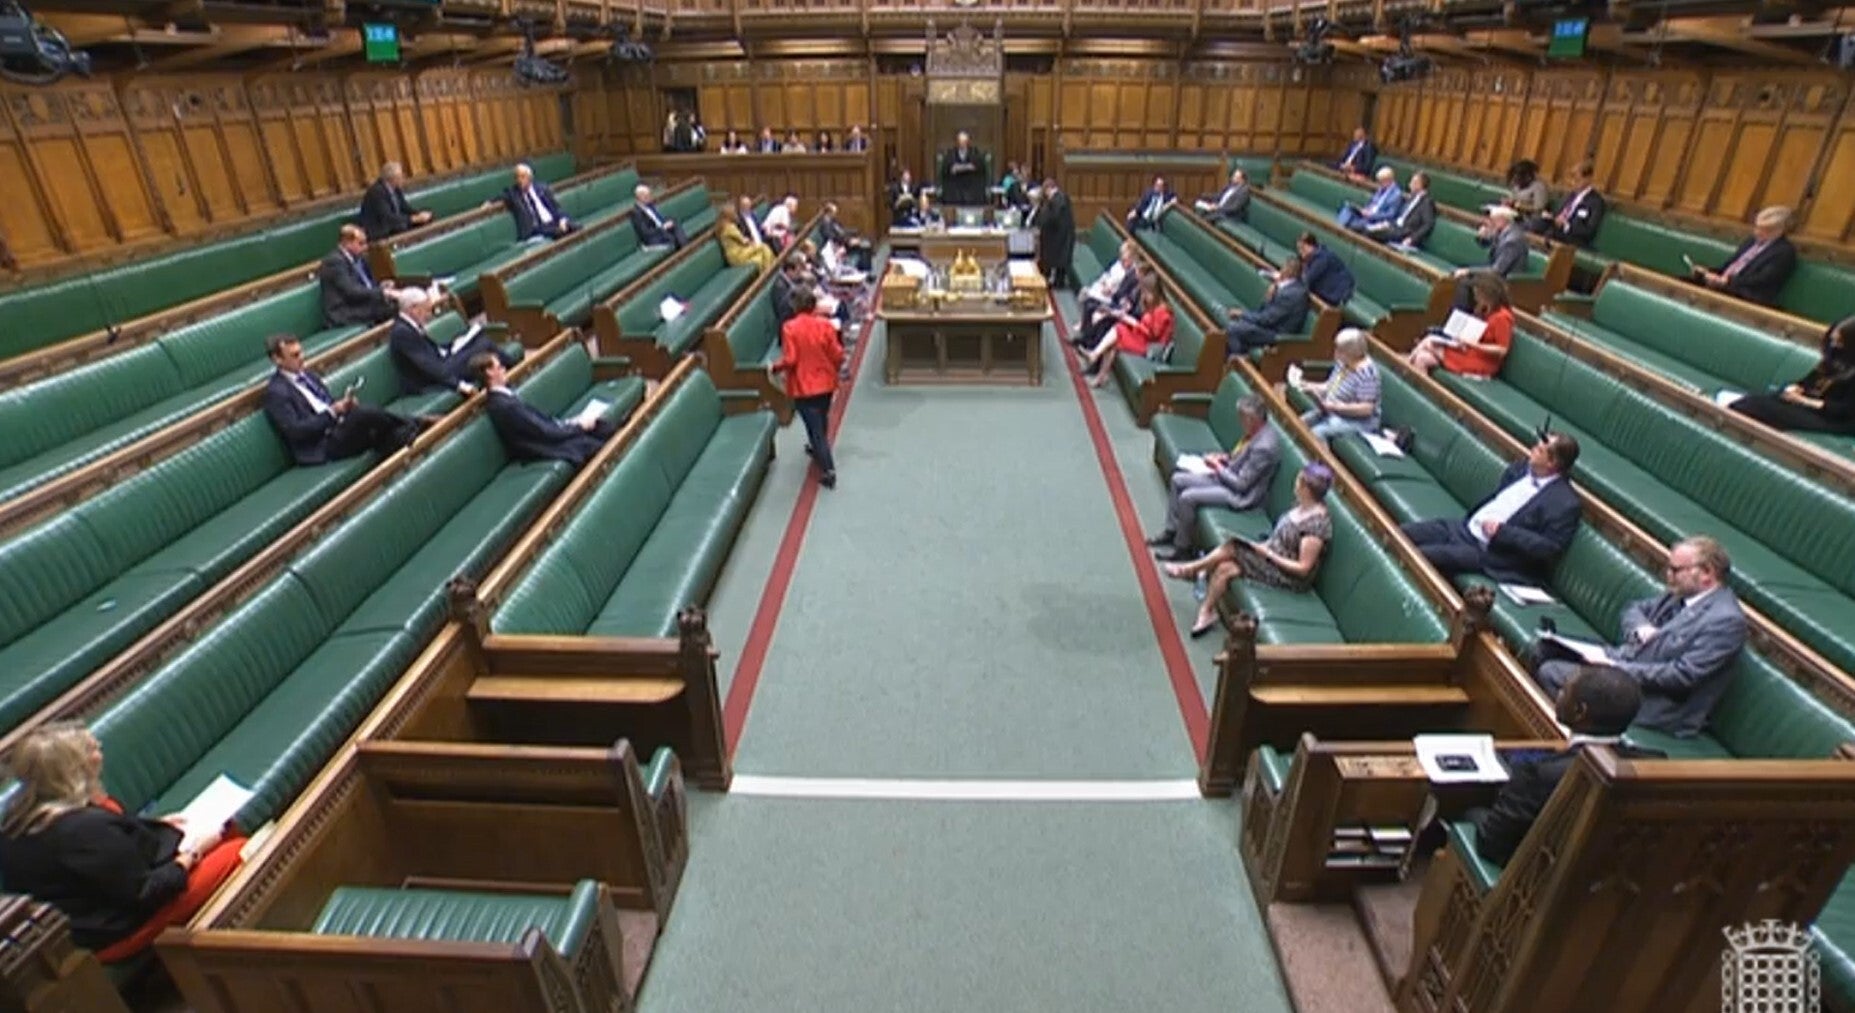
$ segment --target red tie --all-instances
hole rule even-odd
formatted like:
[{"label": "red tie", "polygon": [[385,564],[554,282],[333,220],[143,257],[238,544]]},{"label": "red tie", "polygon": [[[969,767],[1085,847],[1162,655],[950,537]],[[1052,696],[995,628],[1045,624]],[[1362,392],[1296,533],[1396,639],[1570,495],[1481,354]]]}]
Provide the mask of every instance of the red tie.
[{"label": "red tie", "polygon": [[1587,191],[1581,190],[1569,200],[1561,209],[1557,217],[1558,225],[1563,226],[1568,224],[1573,212]]}]

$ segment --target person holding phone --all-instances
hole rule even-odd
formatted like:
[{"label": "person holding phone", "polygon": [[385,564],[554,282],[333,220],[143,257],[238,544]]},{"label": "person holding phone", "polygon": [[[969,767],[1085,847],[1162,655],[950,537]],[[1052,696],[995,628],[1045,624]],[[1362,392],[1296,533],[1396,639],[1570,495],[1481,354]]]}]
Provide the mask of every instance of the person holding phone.
[{"label": "person holding phone", "polygon": [[1202,575],[1209,575],[1207,591],[1189,634],[1195,639],[1211,631],[1217,623],[1216,605],[1232,581],[1239,577],[1272,587],[1303,592],[1311,590],[1325,547],[1331,543],[1334,529],[1324,501],[1335,475],[1325,464],[1314,462],[1304,466],[1294,481],[1294,505],[1280,516],[1266,539],[1248,540],[1235,537],[1196,562],[1165,564],[1164,573],[1174,579],[1195,580]]},{"label": "person holding phone", "polygon": [[275,334],[266,339],[267,353],[276,368],[268,381],[263,398],[264,411],[299,465],[316,465],[353,456],[371,449],[385,455],[411,443],[419,431],[419,422],[358,401],[356,395],[364,384],[364,376],[335,398],[320,376],[306,368],[300,341],[292,334]]}]

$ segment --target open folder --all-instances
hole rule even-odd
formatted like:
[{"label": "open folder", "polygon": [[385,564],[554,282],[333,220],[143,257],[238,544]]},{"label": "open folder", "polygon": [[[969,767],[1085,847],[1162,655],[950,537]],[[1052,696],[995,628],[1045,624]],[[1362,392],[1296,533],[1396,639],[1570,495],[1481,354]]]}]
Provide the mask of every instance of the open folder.
[{"label": "open folder", "polygon": [[184,821],[180,850],[196,850],[199,843],[218,834],[253,796],[254,792],[222,773],[216,778],[177,815]]}]

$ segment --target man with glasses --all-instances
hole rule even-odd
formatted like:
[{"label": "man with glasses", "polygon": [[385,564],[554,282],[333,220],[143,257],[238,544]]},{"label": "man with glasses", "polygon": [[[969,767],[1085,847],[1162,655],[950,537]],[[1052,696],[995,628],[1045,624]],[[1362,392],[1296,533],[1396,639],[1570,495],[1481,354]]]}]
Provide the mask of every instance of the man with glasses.
[{"label": "man with glasses", "polygon": [[[1734,592],[1726,585],[1731,562],[1720,544],[1711,537],[1695,536],[1678,541],[1671,549],[1664,569],[1667,592],[1626,606],[1620,621],[1621,645],[1603,648],[1603,662],[1631,676],[1642,689],[1644,700],[1636,725],[1679,737],[1691,737],[1703,731],[1712,710],[1727,689],[1734,664],[1747,641],[1747,621]],[[1571,650],[1550,639],[1538,641],[1536,678],[1555,699],[1581,667]]]}]

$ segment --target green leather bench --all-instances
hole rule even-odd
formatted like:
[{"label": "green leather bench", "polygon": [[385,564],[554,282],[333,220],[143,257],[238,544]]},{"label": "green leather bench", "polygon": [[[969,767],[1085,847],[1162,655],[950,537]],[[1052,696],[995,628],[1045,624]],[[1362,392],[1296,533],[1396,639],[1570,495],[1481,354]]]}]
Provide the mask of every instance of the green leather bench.
[{"label": "green leather bench", "polygon": [[1225,173],[1226,181],[1230,171],[1241,168],[1245,173],[1247,180],[1252,187],[1265,187],[1271,184],[1277,163],[1273,155],[1234,155],[1227,158]]},{"label": "green leather bench", "polygon": [[681,386],[547,548],[508,593],[490,620],[494,632],[512,634],[674,637],[678,611],[705,600],[724,563],[769,465],[776,422],[766,410],[724,416],[722,399],[705,372],[696,372]]},{"label": "green leather bench", "polygon": [[[533,247],[516,239],[513,217],[507,213],[491,215],[475,223],[393,251],[394,273],[398,276],[451,277],[450,289],[469,299],[476,293],[481,275],[493,272],[528,252]],[[556,195],[569,219],[589,228],[609,220],[630,208],[639,178],[635,170],[627,169],[560,189]]]},{"label": "green leather bench", "polygon": [[[12,727],[154,627],[369,470],[379,459],[370,454],[313,467],[297,467],[261,410],[79,504],[0,543],[0,726]],[[389,352],[382,348],[328,377],[330,387],[341,388],[365,376],[367,383],[356,396],[374,406],[401,389]],[[458,403],[452,392],[398,398],[384,407],[406,415],[442,411]],[[461,332],[462,322],[453,314],[432,323],[438,336]]]},{"label": "green leather bench", "polygon": [[[749,370],[761,370],[778,359],[781,353],[778,322],[774,312],[771,285],[761,287],[723,331],[736,369]],[[812,233],[808,232],[803,238],[809,238]]]},{"label": "green leather bench", "polygon": [[[1174,316],[1174,349],[1169,361],[1160,362],[1141,356],[1117,355],[1112,366],[1117,386],[1138,418],[1140,412],[1141,388],[1149,380],[1162,375],[1189,375],[1196,371],[1207,340],[1205,332],[1187,311],[1183,301],[1173,296],[1168,300]],[[1224,348],[1224,335],[1220,331],[1209,338]],[[1256,352],[1253,357],[1260,358],[1261,352]]]},{"label": "green leather bench", "polygon": [[1520,328],[1499,377],[1482,382],[1439,371],[1437,380],[1506,431],[1524,440],[1550,414],[1554,426],[1579,438],[1583,449],[1578,466],[1579,482],[1657,538],[1670,543],[1692,533],[1718,537],[1733,559],[1732,585],[1743,599],[1845,669],[1855,669],[1855,510],[1852,501],[1694,419],[1678,413]]},{"label": "green leather bench", "polygon": [[[1288,591],[1239,580],[1230,585],[1234,604],[1257,619],[1259,642],[1267,644],[1351,643],[1442,643],[1449,631],[1441,617],[1426,605],[1427,597],[1337,493],[1326,500],[1335,534],[1326,550],[1311,594]],[[1229,451],[1243,435],[1236,411],[1237,401],[1250,390],[1236,374],[1229,374],[1210,397],[1206,420],[1179,413],[1163,413],[1154,417],[1155,461],[1166,475],[1180,455]],[[1252,539],[1265,536],[1275,518],[1292,506],[1294,481],[1307,458],[1288,435],[1280,432],[1282,460],[1266,497],[1266,509],[1239,513],[1221,508],[1199,511],[1196,542],[1207,550],[1235,536]]]},{"label": "green leather bench", "polygon": [[[17,355],[119,324],[319,259],[334,248],[336,228],[353,220],[359,197],[354,204],[331,208],[232,237],[63,279],[0,293],[0,359]],[[498,167],[410,190],[409,201],[443,217],[475,207],[508,185],[508,167]],[[538,177],[552,182],[572,174],[575,161],[563,152],[531,162]]]},{"label": "green leather bench", "polygon": [[[701,239],[699,248],[653,278],[615,310],[621,335],[638,338],[648,335],[674,360],[697,346],[705,329],[723,314],[758,275],[752,265],[726,265],[718,239]],[[664,322],[660,312],[661,301],[671,295],[687,304],[685,309],[674,321]]]},{"label": "green leather bench", "polygon": [[311,925],[311,934],[386,939],[518,944],[530,928],[538,929],[555,951],[571,962],[585,943],[598,919],[598,882],[580,879],[567,894],[533,894],[456,890],[343,886],[335,889]]},{"label": "green leather bench", "polygon": [[1295,245],[1302,232],[1312,232],[1322,245],[1337,255],[1353,274],[1356,284],[1354,295],[1341,308],[1348,325],[1371,329],[1398,312],[1421,314],[1428,310],[1433,284],[1367,248],[1369,241],[1326,223],[1310,223],[1269,202],[1269,198],[1261,195],[1252,199],[1248,223],[1222,221],[1217,225],[1276,267],[1296,252]]},{"label": "green leather bench", "polygon": [[1387,157],[1381,154],[1378,162],[1379,166],[1392,168],[1401,185],[1407,186],[1412,172],[1423,171],[1428,175],[1431,195],[1439,204],[1480,215],[1487,205],[1504,202],[1508,195],[1508,188],[1494,182],[1468,175],[1419,164],[1408,160]]},{"label": "green leather bench", "polygon": [[264,351],[264,337],[278,332],[300,335],[306,354],[311,356],[363,331],[361,327],[323,328],[318,288],[313,282],[293,287],[237,309],[175,330],[148,344],[0,393],[0,466],[0,501],[15,496],[185,418],[214,402],[245,389],[264,378],[273,368]]},{"label": "green leather bench", "polygon": [[[1183,289],[1216,322],[1225,320],[1229,309],[1254,309],[1264,304],[1270,282],[1260,275],[1258,269],[1229,250],[1203,228],[1182,214],[1165,214],[1158,229],[1144,229],[1135,234],[1147,253],[1164,264]],[[1311,307],[1297,330],[1281,332],[1280,343],[1309,343],[1317,315]]]},{"label": "green leather bench", "polygon": [[[1391,248],[1435,270],[1450,274],[1459,268],[1485,266],[1488,262],[1488,248],[1477,241],[1474,228],[1440,216],[1423,247],[1410,251],[1397,247]],[[1335,215],[1343,202],[1361,203],[1370,196],[1358,186],[1317,173],[1300,172],[1291,177],[1288,189],[1282,196],[1284,200],[1299,205],[1312,214]],[[1540,249],[1530,249],[1526,268],[1509,276],[1513,280],[1545,280],[1549,258]]]},{"label": "green leather bench", "polygon": [[1790,383],[1811,369],[1819,358],[1816,350],[1613,277],[1605,281],[1588,302],[1588,318],[1554,310],[1541,315],[1549,322],[1694,391],[1710,396],[1723,388],[1756,393]]},{"label": "green leather bench", "polygon": [[1114,227],[1108,215],[1099,215],[1091,228],[1082,235],[1072,254],[1072,270],[1084,286],[1091,284],[1101,276],[1118,257],[1123,237]]},{"label": "green leather bench", "polygon": [[[235,820],[249,831],[278,814],[346,738],[443,622],[445,582],[457,574],[481,574],[570,478],[572,468],[561,462],[511,463],[487,416],[477,418],[449,437],[186,646],[90,720],[111,759],[107,787],[131,810],[177,811],[222,772],[256,792]],[[641,400],[643,383],[634,378],[595,384],[584,348],[573,344],[520,385],[524,399],[543,411],[563,415],[593,397],[610,402],[608,417],[618,418]]]}]

